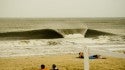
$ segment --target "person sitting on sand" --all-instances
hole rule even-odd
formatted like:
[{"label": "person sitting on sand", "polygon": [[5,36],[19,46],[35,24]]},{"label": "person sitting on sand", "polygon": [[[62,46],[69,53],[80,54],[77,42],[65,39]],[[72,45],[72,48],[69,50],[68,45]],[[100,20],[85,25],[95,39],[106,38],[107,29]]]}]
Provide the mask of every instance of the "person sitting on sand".
[{"label": "person sitting on sand", "polygon": [[41,66],[41,69],[39,70],[48,70],[48,67],[47,69],[43,63]]},{"label": "person sitting on sand", "polygon": [[59,70],[54,63],[52,66],[52,70]]},{"label": "person sitting on sand", "polygon": [[84,58],[83,52],[79,52],[79,58]]}]

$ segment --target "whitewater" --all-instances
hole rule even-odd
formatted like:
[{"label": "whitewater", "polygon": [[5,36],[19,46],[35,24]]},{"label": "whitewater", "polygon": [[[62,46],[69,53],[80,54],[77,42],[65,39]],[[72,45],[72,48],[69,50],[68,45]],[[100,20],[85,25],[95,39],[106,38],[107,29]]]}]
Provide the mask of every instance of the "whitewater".
[{"label": "whitewater", "polygon": [[[99,36],[98,39],[88,38],[78,37],[80,38],[67,38],[63,39],[65,38],[59,39],[39,39],[23,40],[8,40],[0,41],[0,57],[4,57],[21,56],[25,56],[40,55],[44,55],[42,56],[47,55],[45,56],[49,55],[53,55],[70,54],[75,54],[81,52],[79,51],[83,51],[85,46],[90,47],[96,49],[112,51],[118,50],[123,51],[125,50],[125,40],[121,38],[118,36],[113,36],[118,38],[116,40],[110,36]],[[105,49],[105,47],[106,47],[108,48]],[[103,46],[104,48],[102,48]],[[115,41],[112,41],[113,40]]]}]

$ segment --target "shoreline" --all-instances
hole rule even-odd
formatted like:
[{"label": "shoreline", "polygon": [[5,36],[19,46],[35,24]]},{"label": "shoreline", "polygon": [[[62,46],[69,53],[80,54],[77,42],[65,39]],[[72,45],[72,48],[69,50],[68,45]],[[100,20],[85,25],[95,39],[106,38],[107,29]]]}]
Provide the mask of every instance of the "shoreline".
[{"label": "shoreline", "polygon": [[[83,70],[83,64],[84,60],[76,57],[78,57],[78,54],[62,54],[60,55],[54,55],[50,56],[52,55],[42,56],[38,55],[32,56],[24,56],[8,57],[4,57],[0,58],[0,70],[38,70],[40,69],[40,65],[43,64],[45,64],[47,68],[51,69],[52,64],[56,64],[59,69],[60,70]],[[125,59],[110,57],[106,57],[106,59],[90,59],[90,70],[124,70],[125,68]]]}]

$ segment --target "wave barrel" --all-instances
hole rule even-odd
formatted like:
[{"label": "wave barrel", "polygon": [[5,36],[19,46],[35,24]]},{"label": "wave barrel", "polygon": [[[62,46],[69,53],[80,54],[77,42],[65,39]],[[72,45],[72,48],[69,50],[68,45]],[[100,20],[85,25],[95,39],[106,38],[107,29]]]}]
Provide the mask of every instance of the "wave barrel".
[{"label": "wave barrel", "polygon": [[[17,39],[48,39],[63,38],[67,38],[84,37],[87,30],[87,26],[83,23],[71,21],[70,22],[68,21],[39,21],[39,22],[36,20],[35,20],[31,22],[31,20],[22,20],[18,21],[16,20],[13,20],[9,21],[0,21],[2,22],[4,26],[3,27],[3,32],[1,29],[0,36],[1,40],[2,38],[6,39],[10,38],[9,39],[13,38],[12,39],[16,38]],[[8,26],[8,24],[13,24],[10,26]],[[5,30],[4,28],[5,26]]]}]

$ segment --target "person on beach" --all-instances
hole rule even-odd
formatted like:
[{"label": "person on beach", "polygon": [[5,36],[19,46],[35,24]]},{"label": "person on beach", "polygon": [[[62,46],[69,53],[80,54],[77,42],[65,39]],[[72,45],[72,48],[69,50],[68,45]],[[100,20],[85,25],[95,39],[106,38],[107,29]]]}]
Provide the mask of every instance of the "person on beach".
[{"label": "person on beach", "polygon": [[89,56],[89,59],[105,59],[107,58],[100,56],[102,55],[96,55],[98,54]]},{"label": "person on beach", "polygon": [[52,68],[51,70],[59,70],[55,64],[54,65],[53,63]]},{"label": "person on beach", "polygon": [[79,52],[79,58],[84,58],[84,56],[83,52]]},{"label": "person on beach", "polygon": [[39,70],[49,70],[48,67],[47,69],[43,63],[41,66],[41,69]]},{"label": "person on beach", "polygon": [[[98,54],[89,56],[89,59],[107,59],[105,58],[100,55],[96,55]],[[84,53],[83,52],[79,52],[79,58],[84,58]]]},{"label": "person on beach", "polygon": [[89,56],[89,59],[98,59],[102,56],[100,55],[93,55]]}]

